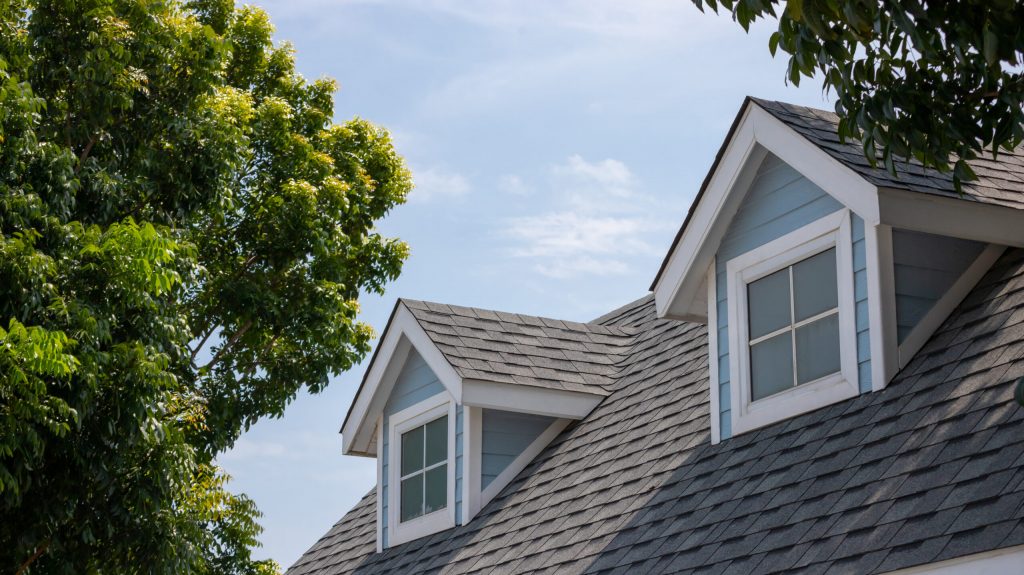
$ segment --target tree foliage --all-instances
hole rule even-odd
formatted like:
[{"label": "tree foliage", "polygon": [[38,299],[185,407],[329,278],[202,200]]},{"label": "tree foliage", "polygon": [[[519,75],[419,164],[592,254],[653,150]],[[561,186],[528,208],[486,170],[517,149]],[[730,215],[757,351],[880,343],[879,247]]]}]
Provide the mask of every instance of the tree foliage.
[{"label": "tree foliage", "polygon": [[372,330],[357,319],[359,293],[380,292],[399,272],[408,247],[375,231],[375,222],[406,197],[412,183],[385,130],[360,119],[334,125],[332,80],[305,81],[295,70],[291,47],[273,44],[271,23],[260,9],[235,7],[232,0],[0,0],[0,518],[0,570],[11,573],[271,573],[277,566],[252,559],[260,515],[249,499],[229,493],[214,460],[260,417],[278,416],[301,389],[321,391],[330,376],[351,367],[367,353]]},{"label": "tree foliage", "polygon": [[725,9],[745,29],[761,18],[777,18],[778,30],[770,37],[769,48],[774,55],[778,49],[790,55],[787,77],[794,84],[820,73],[826,89],[835,90],[840,137],[859,140],[869,161],[880,161],[895,174],[894,158],[911,158],[944,171],[952,170],[955,184],[976,178],[968,162],[982,154],[1015,149],[1024,138],[1024,78],[1021,67],[1024,54],[1024,4],[1013,0],[918,1],[914,0],[693,0],[698,8]]}]

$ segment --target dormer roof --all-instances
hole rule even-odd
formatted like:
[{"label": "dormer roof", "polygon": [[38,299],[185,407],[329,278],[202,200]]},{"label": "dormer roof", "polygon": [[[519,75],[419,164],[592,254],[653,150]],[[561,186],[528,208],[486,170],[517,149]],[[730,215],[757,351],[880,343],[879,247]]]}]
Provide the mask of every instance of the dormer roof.
[{"label": "dormer roof", "polygon": [[395,377],[410,347],[415,348],[458,404],[577,419],[582,418],[610,392],[619,365],[627,355],[636,335],[635,330],[406,299],[399,299],[394,309],[342,427],[344,452],[348,454],[376,455],[374,428]]},{"label": "dormer roof", "polygon": [[737,115],[652,284],[659,316],[694,321],[706,321],[706,286],[702,280],[723,233],[728,226],[759,163],[767,153],[774,154],[845,205],[870,227],[879,225],[1016,247],[1024,247],[1024,226],[1020,225],[1024,206],[1024,148],[971,162],[980,179],[964,185],[963,194],[956,193],[951,176],[911,161],[896,161],[896,175],[889,174],[881,164],[873,168],[855,142],[841,143],[837,134],[838,116],[830,112],[748,97]]},{"label": "dormer roof", "polygon": [[626,356],[636,334],[634,329],[590,324],[444,304],[402,299],[430,338],[462,378],[509,384],[604,395],[610,391],[619,365]]}]

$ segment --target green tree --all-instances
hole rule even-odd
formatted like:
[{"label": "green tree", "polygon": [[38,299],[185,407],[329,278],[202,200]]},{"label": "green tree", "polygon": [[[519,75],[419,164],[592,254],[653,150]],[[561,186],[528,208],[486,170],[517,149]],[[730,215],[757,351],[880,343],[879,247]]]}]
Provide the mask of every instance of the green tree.
[{"label": "green tree", "polygon": [[840,137],[859,140],[869,161],[880,161],[895,174],[894,159],[910,158],[943,171],[952,170],[955,185],[976,177],[968,162],[980,156],[1016,148],[1024,138],[1024,74],[1021,67],[1024,50],[1024,4],[1013,0],[917,1],[913,0],[692,0],[699,9],[726,10],[745,29],[759,19],[776,18],[779,26],[768,42],[773,56],[779,48],[790,56],[787,77],[794,84],[820,73],[826,89],[836,93]]},{"label": "green tree", "polygon": [[260,417],[278,416],[302,388],[318,393],[332,375],[349,368],[368,353],[372,330],[357,319],[359,293],[379,292],[397,276],[408,251],[405,243],[379,235],[374,223],[405,199],[412,180],[385,131],[361,119],[333,124],[333,81],[305,81],[295,70],[291,47],[273,44],[268,16],[255,8],[236,8],[231,0],[0,0],[0,571],[7,573],[272,573],[276,565],[252,560],[260,515],[249,499],[229,493],[214,460]]}]

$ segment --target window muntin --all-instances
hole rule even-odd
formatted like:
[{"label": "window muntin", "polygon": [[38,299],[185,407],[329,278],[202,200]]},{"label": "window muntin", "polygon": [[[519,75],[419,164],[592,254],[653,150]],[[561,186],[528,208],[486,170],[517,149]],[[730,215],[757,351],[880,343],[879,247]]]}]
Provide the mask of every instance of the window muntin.
[{"label": "window muntin", "polygon": [[400,521],[405,522],[442,509],[447,506],[448,480],[448,416],[446,415],[401,434],[400,505]]},{"label": "window muntin", "polygon": [[832,247],[747,284],[751,400],[756,401],[800,385],[840,372],[839,312],[836,255],[836,248]]}]

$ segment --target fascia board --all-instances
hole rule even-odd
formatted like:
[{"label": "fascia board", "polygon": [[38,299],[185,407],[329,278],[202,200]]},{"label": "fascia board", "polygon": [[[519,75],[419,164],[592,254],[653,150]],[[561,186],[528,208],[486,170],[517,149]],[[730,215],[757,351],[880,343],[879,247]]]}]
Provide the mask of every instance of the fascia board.
[{"label": "fascia board", "polygon": [[409,309],[400,301],[368,370],[364,383],[353,402],[351,412],[342,429],[343,454],[375,456],[369,449],[373,431],[373,423],[382,411],[410,348],[415,348],[454,400],[459,404],[462,396],[462,379],[422,328]]},{"label": "fascia board", "polygon": [[891,227],[1014,247],[1024,247],[1024,210],[974,201],[940,196],[917,192],[887,188],[882,188],[879,194],[881,221]]},{"label": "fascia board", "polygon": [[761,161],[769,151],[831,195],[863,219],[867,226],[879,224],[880,214],[878,189],[856,172],[841,163],[805,137],[757,105],[751,105],[742,118],[694,211],[693,216],[670,254],[667,265],[654,287],[656,310],[659,317],[707,322],[706,303],[699,301],[706,291],[705,271],[754,177]]},{"label": "fascia board", "polygon": [[466,379],[463,383],[463,405],[578,420],[585,417],[604,399],[605,395],[563,390],[557,390],[525,385],[521,385]]}]

